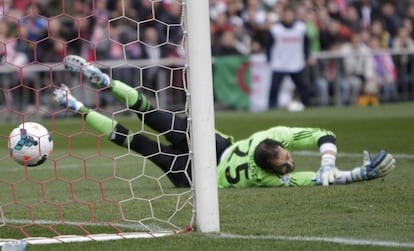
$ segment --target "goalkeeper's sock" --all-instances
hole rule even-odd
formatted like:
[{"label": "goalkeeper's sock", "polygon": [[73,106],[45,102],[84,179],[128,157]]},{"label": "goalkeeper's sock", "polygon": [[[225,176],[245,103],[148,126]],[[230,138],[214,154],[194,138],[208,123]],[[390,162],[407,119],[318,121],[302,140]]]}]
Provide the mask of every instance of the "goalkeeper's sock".
[{"label": "goalkeeper's sock", "polygon": [[81,113],[87,113],[85,114],[89,113],[90,109],[84,106],[81,106],[77,111]]},{"label": "goalkeeper's sock", "polygon": [[114,95],[116,97],[120,100],[125,104],[127,104],[129,108],[132,108],[136,110],[144,112],[150,110],[151,106],[149,100],[142,94],[135,89],[119,80],[113,80],[112,82],[111,91]]},{"label": "goalkeeper's sock", "polygon": [[85,121],[95,129],[99,131],[100,133],[104,134],[109,137],[110,136],[112,132],[114,127],[116,126],[117,122],[95,111],[91,110],[86,114],[85,119]]},{"label": "goalkeeper's sock", "polygon": [[112,141],[117,144],[121,146],[127,146],[128,142],[127,138],[130,134],[128,130],[122,126],[116,121],[97,112],[92,110],[90,110],[85,117],[85,121],[95,129],[101,133],[105,135]]}]

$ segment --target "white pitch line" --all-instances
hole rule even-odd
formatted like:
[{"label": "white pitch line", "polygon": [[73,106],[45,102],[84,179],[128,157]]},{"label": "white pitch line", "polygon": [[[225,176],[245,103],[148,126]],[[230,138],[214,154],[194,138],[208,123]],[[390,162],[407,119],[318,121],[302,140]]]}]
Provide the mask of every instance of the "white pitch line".
[{"label": "white pitch line", "polygon": [[[401,242],[378,240],[372,240],[356,239],[336,237],[323,237],[301,236],[293,236],[271,235],[245,235],[226,233],[221,233],[217,235],[215,234],[208,234],[208,236],[216,238],[238,239],[257,240],[270,240],[293,241],[318,242],[322,242],[342,244],[349,245],[363,245],[385,247],[391,247],[414,248],[414,242]],[[149,231],[138,224],[128,224],[116,223],[112,225],[122,228],[134,231]],[[69,222],[69,221],[62,224],[73,225],[96,226],[108,226],[108,224],[91,223],[79,222]],[[8,223],[19,224],[27,224],[34,223],[31,221],[15,219],[6,219],[4,220]],[[45,220],[36,220],[35,222],[36,224],[45,225],[57,224],[61,222]],[[166,231],[162,229],[158,229],[158,231]]]},{"label": "white pitch line", "polygon": [[[296,155],[303,156],[316,157],[320,157],[320,153],[319,152],[309,151],[293,151],[292,153]],[[414,159],[414,154],[396,153],[390,153],[397,159]],[[338,155],[339,159],[341,157],[346,157],[350,158],[361,157],[363,156],[362,152],[360,153],[349,153],[339,152]]]},{"label": "white pitch line", "polygon": [[397,242],[393,241],[373,240],[356,239],[335,237],[321,237],[299,236],[292,236],[270,235],[243,235],[227,233],[221,233],[217,235],[209,235],[211,236],[219,238],[237,239],[258,240],[270,240],[293,241],[320,242],[335,243],[339,244],[354,245],[363,245],[385,247],[395,247],[410,248],[414,248],[414,242]]}]

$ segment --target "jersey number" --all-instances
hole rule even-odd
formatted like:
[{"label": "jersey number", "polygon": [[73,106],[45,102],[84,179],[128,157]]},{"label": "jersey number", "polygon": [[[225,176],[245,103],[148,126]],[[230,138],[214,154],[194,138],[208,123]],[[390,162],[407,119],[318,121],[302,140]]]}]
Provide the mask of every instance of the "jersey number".
[{"label": "jersey number", "polygon": [[[239,182],[241,174],[240,173],[241,171],[245,171],[245,178],[248,179],[249,179],[248,170],[248,166],[247,162],[236,167],[236,175],[235,177],[231,177],[230,172],[230,167],[227,167],[226,170],[226,177],[227,181],[231,184],[235,184]],[[237,147],[231,154],[229,158],[230,159],[233,155],[234,154],[238,156],[243,157],[247,155],[249,151],[243,152]],[[250,148],[251,141],[250,139],[249,146]]]},{"label": "jersey number", "polygon": [[246,164],[242,164],[236,168],[236,177],[231,177],[230,172],[230,167],[227,167],[226,172],[226,177],[227,181],[231,184],[235,184],[239,182],[240,180],[240,173],[241,171],[245,171],[245,178],[248,179],[248,165]]}]

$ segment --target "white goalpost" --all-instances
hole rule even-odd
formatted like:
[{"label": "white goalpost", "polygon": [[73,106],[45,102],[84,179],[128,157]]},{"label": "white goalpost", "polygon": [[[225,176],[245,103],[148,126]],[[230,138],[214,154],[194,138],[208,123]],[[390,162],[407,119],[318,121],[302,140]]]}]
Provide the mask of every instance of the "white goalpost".
[{"label": "white goalpost", "polygon": [[[122,6],[119,16],[104,18],[96,16],[102,11],[95,0],[84,1],[90,9],[78,17],[69,1],[55,1],[59,9],[46,14],[33,7],[29,16],[47,24],[47,37],[37,39],[27,38],[19,32],[8,41],[0,41],[0,52],[11,52],[17,46],[33,50],[18,64],[5,57],[0,65],[0,78],[9,85],[0,87],[0,145],[0,220],[0,247],[12,241],[20,241],[29,245],[160,237],[193,230],[205,233],[220,232],[218,193],[216,171],[215,128],[209,10],[209,0],[157,0],[145,1],[149,15],[147,19],[132,19],[129,4],[136,1],[121,0]],[[50,62],[40,59],[42,52],[58,57],[60,53],[48,51],[64,47],[65,56],[78,41],[82,48],[81,53],[87,49],[93,51],[95,65],[111,77],[130,77],[132,87],[147,94],[151,103],[156,109],[179,116],[183,115],[187,117],[188,132],[185,132],[190,151],[181,155],[188,157],[192,170],[192,188],[175,188],[163,172],[146,157],[140,155],[127,148],[116,146],[88,126],[83,115],[72,116],[68,109],[63,109],[52,101],[52,93],[62,82],[66,83],[73,94],[92,109],[117,121],[121,120],[133,125],[136,134],[142,133],[160,144],[164,142],[165,133],[157,133],[145,126],[144,121],[147,112],[143,112],[141,121],[131,122],[131,110],[110,99],[104,107],[105,90],[95,89],[80,75],[67,73],[61,60]],[[55,150],[48,160],[39,166],[32,167],[17,164],[10,156],[8,147],[10,130],[23,122],[35,121],[47,127],[53,138]],[[165,29],[164,40],[155,45],[144,40],[144,30],[151,21]],[[0,16],[19,31],[25,23],[24,17],[11,10],[13,6],[0,6]],[[159,14],[164,5],[178,5],[181,10],[181,20],[171,18],[171,24]],[[153,58],[129,58],[129,53],[138,45],[157,56]],[[173,57],[162,57],[158,49],[164,46],[172,46],[186,55]],[[81,32],[87,22],[94,19],[101,31],[89,37]],[[112,59],[100,59],[98,51],[117,52],[123,56]],[[72,24],[77,35],[62,38],[59,32],[68,30]],[[117,38],[120,24],[128,26],[126,37]],[[147,83],[145,77],[156,71],[156,83],[152,86]],[[186,98],[178,106],[174,103],[177,96]],[[176,33],[178,29],[182,33],[181,37]],[[173,41],[174,35],[181,38]],[[172,124],[170,131],[175,131]]]},{"label": "white goalpost", "polygon": [[218,197],[216,175],[216,164],[214,128],[214,110],[212,84],[212,77],[209,17],[209,0],[193,1],[189,0],[186,4],[186,16],[188,57],[191,104],[191,128],[193,145],[194,177],[196,206],[196,218],[199,229],[203,232],[220,232],[219,222]]}]

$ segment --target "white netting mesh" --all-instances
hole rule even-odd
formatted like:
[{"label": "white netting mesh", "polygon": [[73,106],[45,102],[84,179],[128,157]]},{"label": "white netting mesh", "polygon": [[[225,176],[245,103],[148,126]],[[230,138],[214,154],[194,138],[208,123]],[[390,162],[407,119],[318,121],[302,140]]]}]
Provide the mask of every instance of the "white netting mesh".
[{"label": "white netting mesh", "polygon": [[[88,0],[12,1],[2,0],[0,12],[0,96],[0,163],[0,238],[19,239],[33,237],[54,237],[64,235],[122,234],[139,231],[180,231],[191,225],[193,218],[191,189],[175,188],[163,172],[146,158],[113,144],[86,124],[85,120],[53,103],[52,93],[62,82],[68,85],[73,95],[90,108],[121,122],[137,133],[143,133],[154,139],[165,143],[163,136],[146,127],[130,110],[105,90],[96,90],[79,74],[73,74],[64,70],[62,61],[65,55],[72,54],[79,55],[94,63],[113,78],[129,84],[148,96],[155,108],[175,114],[186,115],[187,111],[185,72],[182,1],[122,1]],[[13,128],[24,121],[36,121],[46,126],[53,135],[55,150],[52,156],[41,166],[34,167],[20,166],[9,156],[8,135]]]}]

